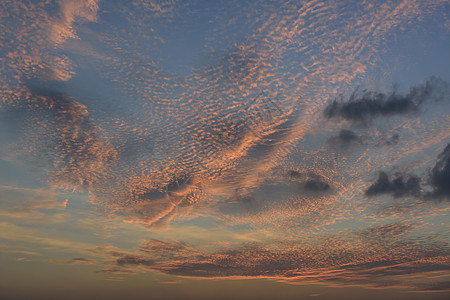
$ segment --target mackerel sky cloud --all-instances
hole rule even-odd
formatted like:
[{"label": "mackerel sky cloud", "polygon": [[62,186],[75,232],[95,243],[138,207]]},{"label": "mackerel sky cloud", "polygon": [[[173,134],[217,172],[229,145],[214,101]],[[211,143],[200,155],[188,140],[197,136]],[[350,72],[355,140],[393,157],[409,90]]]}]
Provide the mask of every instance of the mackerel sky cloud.
[{"label": "mackerel sky cloud", "polygon": [[361,299],[447,299],[450,294],[449,202],[450,194],[450,3],[444,0],[323,1],[83,0],[3,0],[0,9],[0,299],[98,299],[146,299],[150,293],[154,299]]}]

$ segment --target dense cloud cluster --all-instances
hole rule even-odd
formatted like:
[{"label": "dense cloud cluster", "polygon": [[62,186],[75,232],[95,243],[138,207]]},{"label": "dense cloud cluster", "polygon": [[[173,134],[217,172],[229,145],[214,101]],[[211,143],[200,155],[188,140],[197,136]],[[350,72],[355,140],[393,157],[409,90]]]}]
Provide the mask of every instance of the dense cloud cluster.
[{"label": "dense cloud cluster", "polygon": [[354,92],[347,100],[333,100],[324,110],[325,117],[329,119],[334,118],[340,118],[352,122],[362,124],[369,123],[373,117],[400,115],[409,113],[418,112],[420,107],[424,102],[432,100],[442,100],[444,96],[443,90],[448,89],[448,84],[436,77],[432,77],[423,83],[412,87],[408,93],[404,94],[400,94],[395,91],[391,94],[387,94],[369,91],[364,91],[361,96],[358,91]]},{"label": "dense cloud cluster", "polygon": [[354,131],[346,129],[341,129],[339,133],[335,136],[333,136],[328,139],[328,143],[333,146],[336,146],[342,148],[346,148],[355,143],[360,144],[361,144],[362,140]]},{"label": "dense cloud cluster", "polygon": [[316,192],[317,191],[325,191],[329,189],[331,189],[330,188],[329,184],[325,182],[320,179],[311,179],[305,182],[305,189]]},{"label": "dense cloud cluster", "polygon": [[[391,180],[388,174],[382,171],[380,172],[377,180],[365,191],[365,195],[370,197],[385,194],[390,194],[395,197],[412,196],[428,199],[448,200],[450,196],[450,145],[449,143],[438,156],[437,160],[426,179],[422,180],[418,177],[414,175],[401,174],[396,173]],[[431,192],[422,192],[422,186],[421,181],[428,182],[431,188]]]},{"label": "dense cloud cluster", "polygon": [[435,165],[432,169],[430,175],[430,183],[433,188],[431,195],[432,197],[440,199],[450,199],[450,144],[448,144],[443,151],[438,157],[438,159]]},{"label": "dense cloud cluster", "polygon": [[317,174],[310,172],[306,172],[302,173],[295,170],[289,170],[287,173],[288,178],[299,183],[302,188],[308,191],[315,192],[327,191],[331,188],[330,186],[323,177]]},{"label": "dense cloud cluster", "polygon": [[398,144],[399,140],[400,140],[400,136],[397,134],[392,135],[390,138],[388,138],[383,142],[387,145],[394,145]]},{"label": "dense cloud cluster", "polygon": [[419,196],[420,192],[420,179],[417,177],[412,175],[410,176],[397,175],[391,180],[388,175],[384,172],[380,172],[377,181],[370,186],[364,193],[368,196],[374,196],[384,194],[391,194],[395,197],[399,197],[409,195]]}]

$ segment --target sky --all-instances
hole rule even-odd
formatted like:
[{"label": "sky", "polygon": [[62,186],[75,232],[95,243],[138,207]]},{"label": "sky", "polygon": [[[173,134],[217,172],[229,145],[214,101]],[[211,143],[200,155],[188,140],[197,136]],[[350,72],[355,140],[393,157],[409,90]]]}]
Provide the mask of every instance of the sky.
[{"label": "sky", "polygon": [[450,2],[445,0],[320,1],[150,0],[1,0],[0,5],[0,299],[399,299],[448,299],[450,295]]}]

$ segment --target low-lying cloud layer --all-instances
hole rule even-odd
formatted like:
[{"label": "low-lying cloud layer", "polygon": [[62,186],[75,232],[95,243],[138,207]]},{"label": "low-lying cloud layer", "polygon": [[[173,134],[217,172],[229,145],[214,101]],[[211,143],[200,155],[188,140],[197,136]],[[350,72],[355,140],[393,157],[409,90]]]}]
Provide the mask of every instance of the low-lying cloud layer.
[{"label": "low-lying cloud layer", "polygon": [[[410,223],[393,223],[366,229],[348,236],[345,240],[338,237],[320,237],[310,243],[297,243],[282,241],[266,244],[254,243],[218,251],[203,251],[181,242],[168,242],[157,240],[149,240],[142,243],[137,254],[128,254],[115,251],[109,251],[98,253],[114,259],[104,261],[109,268],[131,272],[142,268],[146,268],[177,276],[203,278],[268,278],[294,284],[317,283],[325,283],[333,285],[356,285],[373,288],[400,287],[421,291],[442,290],[450,289],[445,283],[445,275],[450,269],[448,258],[449,246],[432,240],[426,245],[421,245],[420,240],[407,237],[415,225]],[[424,284],[417,280],[417,276],[425,276],[432,273],[439,279],[434,283]]]}]

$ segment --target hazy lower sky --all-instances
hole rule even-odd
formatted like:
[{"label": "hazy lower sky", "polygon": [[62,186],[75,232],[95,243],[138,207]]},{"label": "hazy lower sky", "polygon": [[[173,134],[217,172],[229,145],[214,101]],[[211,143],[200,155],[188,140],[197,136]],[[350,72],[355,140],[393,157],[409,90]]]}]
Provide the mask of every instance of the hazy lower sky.
[{"label": "hazy lower sky", "polygon": [[450,298],[450,2],[446,0],[329,1],[139,0],[1,0],[0,9],[0,299],[429,299]]}]

